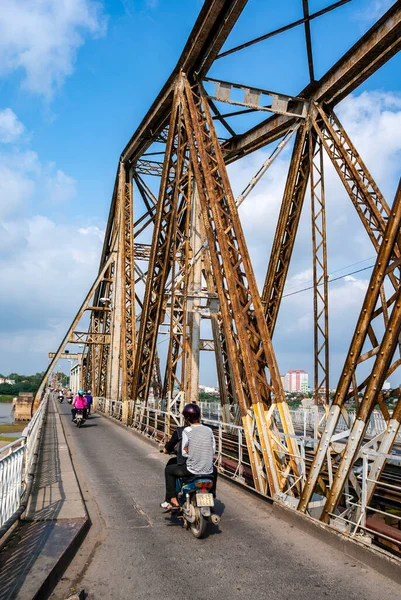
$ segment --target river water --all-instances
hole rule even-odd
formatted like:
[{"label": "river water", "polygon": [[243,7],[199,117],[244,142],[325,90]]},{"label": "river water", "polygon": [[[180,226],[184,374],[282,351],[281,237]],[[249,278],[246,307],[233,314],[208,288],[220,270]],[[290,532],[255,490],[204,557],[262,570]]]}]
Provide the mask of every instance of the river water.
[{"label": "river water", "polygon": [[14,422],[14,418],[12,413],[12,409],[13,407],[12,403],[0,403],[0,425]]},{"label": "river water", "polygon": [[[13,406],[12,403],[0,403],[0,425],[10,424],[14,423],[14,416],[12,410]],[[24,424],[21,424],[21,432],[16,432],[0,433],[1,436],[4,437],[16,438],[20,437],[25,426]],[[3,445],[0,441],[0,446]]]}]

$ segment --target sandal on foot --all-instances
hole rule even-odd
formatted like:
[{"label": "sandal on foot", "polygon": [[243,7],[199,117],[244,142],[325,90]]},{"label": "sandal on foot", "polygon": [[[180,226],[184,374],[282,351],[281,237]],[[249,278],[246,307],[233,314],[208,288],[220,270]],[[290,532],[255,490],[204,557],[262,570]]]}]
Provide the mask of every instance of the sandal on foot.
[{"label": "sandal on foot", "polygon": [[169,512],[174,511],[179,509],[179,506],[174,505],[166,501],[165,501],[160,504],[161,508],[163,508],[163,512]]}]

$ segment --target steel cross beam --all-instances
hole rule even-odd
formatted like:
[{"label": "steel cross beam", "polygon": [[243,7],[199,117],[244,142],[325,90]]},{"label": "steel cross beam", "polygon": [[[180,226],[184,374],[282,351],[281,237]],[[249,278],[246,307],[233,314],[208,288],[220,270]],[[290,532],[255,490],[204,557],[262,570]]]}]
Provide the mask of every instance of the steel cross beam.
[{"label": "steel cross beam", "polygon": [[[309,85],[296,96],[323,104],[332,108],[351,93],[401,49],[401,2],[396,2],[385,14],[319,81]],[[280,138],[294,122],[294,118],[281,115],[275,115],[242,134],[229,139],[224,145],[223,149],[226,162],[232,162]]]}]

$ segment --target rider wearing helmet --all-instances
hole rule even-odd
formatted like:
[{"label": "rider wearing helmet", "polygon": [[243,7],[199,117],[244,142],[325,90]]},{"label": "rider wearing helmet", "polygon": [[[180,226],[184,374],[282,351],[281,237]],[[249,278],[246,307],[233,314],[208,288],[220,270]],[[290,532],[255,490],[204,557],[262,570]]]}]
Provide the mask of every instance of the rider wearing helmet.
[{"label": "rider wearing helmet", "polygon": [[73,408],[71,410],[72,416],[72,420],[74,420],[76,415],[77,410],[81,409],[82,410],[83,408],[83,415],[85,419],[86,417],[86,407],[87,405],[86,400],[84,394],[84,390],[80,389],[72,404]]},{"label": "rider wearing helmet", "polygon": [[89,389],[85,395],[86,402],[87,404],[87,409],[89,415],[91,411],[91,406],[93,401],[93,397],[90,390]]},{"label": "rider wearing helmet", "polygon": [[200,423],[201,412],[198,405],[192,403],[184,406],[183,415],[186,426],[182,432],[182,456],[186,458],[186,464],[168,464],[165,469],[166,494],[165,501],[160,505],[167,511],[178,506],[178,501],[176,497],[176,478],[180,477],[201,476],[209,476],[213,474],[213,462],[215,450],[215,441],[212,430]]}]

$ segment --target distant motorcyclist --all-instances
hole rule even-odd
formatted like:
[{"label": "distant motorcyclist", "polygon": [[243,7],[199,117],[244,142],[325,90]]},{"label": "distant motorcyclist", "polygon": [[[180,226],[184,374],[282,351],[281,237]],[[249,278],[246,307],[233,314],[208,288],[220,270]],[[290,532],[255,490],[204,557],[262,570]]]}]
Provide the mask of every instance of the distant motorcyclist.
[{"label": "distant motorcyclist", "polygon": [[72,417],[72,421],[74,421],[77,411],[78,410],[83,410],[83,414],[84,420],[86,417],[86,405],[87,407],[86,400],[84,394],[84,390],[78,390],[78,394],[75,398],[72,404],[73,408],[71,409]]},{"label": "distant motorcyclist", "polygon": [[161,507],[167,511],[179,505],[176,495],[176,479],[179,477],[202,476],[213,476],[213,462],[215,450],[215,441],[212,430],[200,423],[200,417],[201,413],[198,405],[192,403],[184,406],[183,413],[186,425],[182,432],[181,449],[182,457],[186,459],[186,464],[178,464],[177,460],[172,465],[171,461],[166,465],[165,472],[166,493],[165,502],[161,503]]},{"label": "distant motorcyclist", "polygon": [[64,395],[62,390],[61,389],[58,393],[58,400],[60,403],[63,402],[64,398]]},{"label": "distant motorcyclist", "polygon": [[85,397],[87,404],[87,409],[88,415],[89,415],[91,411],[91,407],[93,402],[93,397],[90,390],[89,389],[85,395]]},{"label": "distant motorcyclist", "polygon": [[73,399],[73,393],[71,389],[68,389],[66,394],[66,398],[69,403],[71,404]]}]

